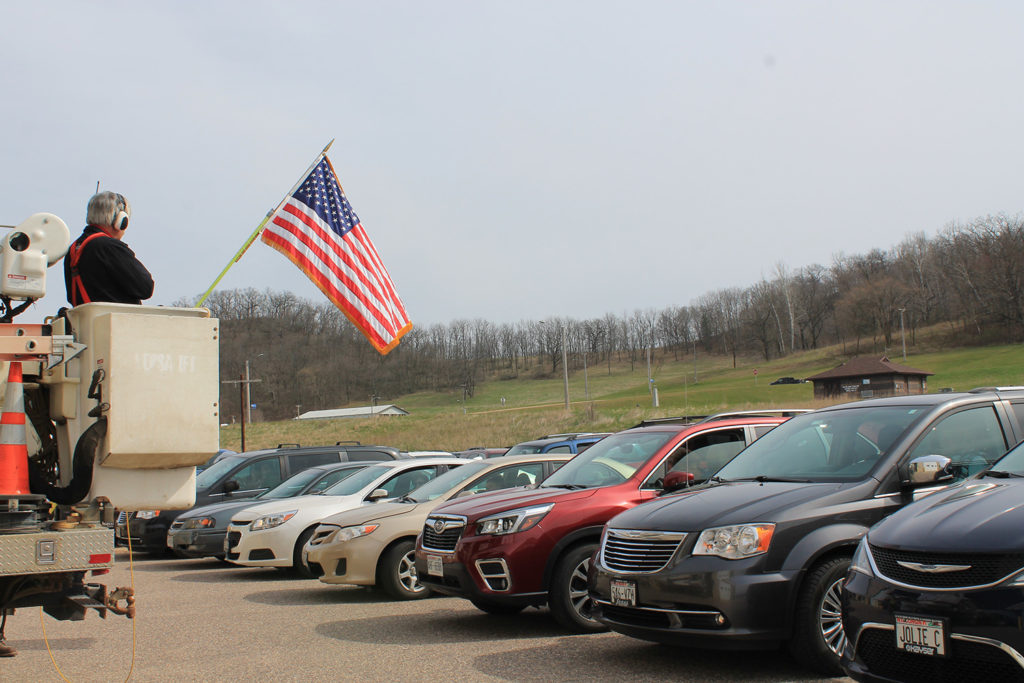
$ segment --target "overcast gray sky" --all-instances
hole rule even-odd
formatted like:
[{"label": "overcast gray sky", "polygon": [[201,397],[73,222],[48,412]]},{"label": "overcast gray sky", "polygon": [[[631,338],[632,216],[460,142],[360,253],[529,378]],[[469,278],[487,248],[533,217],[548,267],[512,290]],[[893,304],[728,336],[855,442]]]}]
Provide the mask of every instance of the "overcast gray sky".
[{"label": "overcast gray sky", "polygon": [[[791,269],[894,245],[913,232],[933,235],[946,224],[996,212],[1020,213],[1024,109],[1024,5],[1012,2],[632,2],[586,1],[288,2],[20,2],[0,0],[0,187],[0,223],[17,223],[39,210],[56,213],[79,235],[95,184],[127,195],[135,212],[125,239],[154,274],[158,305],[203,293],[269,209],[273,208],[332,137],[331,158],[349,198],[380,253],[416,326],[482,317],[499,323],[564,315],[579,319],[690,303],[703,293],[772,277],[779,262]],[[286,290],[316,302],[325,299],[285,257],[257,241],[219,287]],[[62,274],[51,268],[48,296],[19,320],[35,322],[64,303]]]}]

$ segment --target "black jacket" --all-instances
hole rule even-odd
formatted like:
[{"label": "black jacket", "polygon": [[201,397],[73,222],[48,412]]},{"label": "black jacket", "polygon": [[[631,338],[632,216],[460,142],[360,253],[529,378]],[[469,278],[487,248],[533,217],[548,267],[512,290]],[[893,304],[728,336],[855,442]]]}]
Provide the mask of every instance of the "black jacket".
[{"label": "black jacket", "polygon": [[[76,245],[93,234],[100,233],[100,237],[93,239],[82,249],[78,264],[78,270],[90,301],[137,304],[153,295],[154,282],[150,273],[125,243],[104,234],[99,228],[87,226],[80,237],[75,241]],[[64,260],[64,273],[68,303],[76,304],[72,296],[71,253],[70,249]]]}]

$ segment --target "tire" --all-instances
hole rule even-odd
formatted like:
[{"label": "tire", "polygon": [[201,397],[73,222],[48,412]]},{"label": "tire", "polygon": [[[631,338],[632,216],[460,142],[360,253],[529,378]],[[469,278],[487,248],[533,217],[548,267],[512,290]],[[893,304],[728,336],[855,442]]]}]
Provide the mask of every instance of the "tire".
[{"label": "tire", "polygon": [[836,557],[818,564],[810,571],[801,588],[796,605],[793,637],[789,644],[790,652],[801,664],[822,674],[833,676],[843,676],[839,663],[839,658],[847,642],[841,618],[840,591],[851,562],[851,557]]},{"label": "tire", "polygon": [[411,540],[406,540],[398,543],[387,550],[383,555],[378,566],[377,579],[378,586],[391,597],[400,600],[409,600],[425,598],[431,596],[431,590],[418,580],[415,562],[415,542]]},{"label": "tire", "polygon": [[556,563],[549,592],[549,607],[556,621],[571,632],[592,633],[608,630],[605,626],[591,617],[591,603],[588,593],[587,575],[591,557],[597,548],[597,543],[584,543],[568,550]]},{"label": "tire", "polygon": [[522,606],[506,604],[478,599],[471,599],[472,604],[478,609],[488,614],[499,616],[515,615],[522,611],[526,607]]},{"label": "tire", "polygon": [[307,565],[302,558],[302,550],[313,534],[316,527],[314,526],[303,531],[298,538],[293,553],[293,561],[292,568],[297,575],[303,578],[318,578],[323,572],[319,564],[314,563]]}]

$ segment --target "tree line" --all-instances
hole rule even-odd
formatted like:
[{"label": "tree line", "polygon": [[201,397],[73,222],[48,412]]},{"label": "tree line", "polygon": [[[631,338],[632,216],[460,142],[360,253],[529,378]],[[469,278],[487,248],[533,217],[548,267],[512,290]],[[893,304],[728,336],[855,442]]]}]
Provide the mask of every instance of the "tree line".
[{"label": "tree line", "polygon": [[[221,322],[221,378],[224,383],[239,380],[249,362],[253,401],[263,419],[284,419],[308,410],[389,402],[393,397],[417,391],[442,391],[473,396],[477,383],[487,377],[542,377],[561,372],[563,335],[569,369],[611,367],[612,362],[644,363],[648,350],[679,361],[700,353],[730,355],[734,366],[740,357],[776,358],[830,344],[841,344],[849,356],[913,342],[920,328],[943,323],[963,344],[1023,341],[1024,333],[1024,219],[1000,214],[944,227],[934,239],[918,232],[891,248],[854,256],[837,255],[829,266],[815,264],[792,270],[780,262],[772,274],[751,285],[706,292],[687,305],[579,320],[567,318],[501,324],[479,319],[415,327],[389,355],[381,357],[330,302],[313,303],[286,292],[249,289],[217,291],[205,303]],[[237,383],[224,384],[221,393],[222,415],[238,417],[243,396]]]}]

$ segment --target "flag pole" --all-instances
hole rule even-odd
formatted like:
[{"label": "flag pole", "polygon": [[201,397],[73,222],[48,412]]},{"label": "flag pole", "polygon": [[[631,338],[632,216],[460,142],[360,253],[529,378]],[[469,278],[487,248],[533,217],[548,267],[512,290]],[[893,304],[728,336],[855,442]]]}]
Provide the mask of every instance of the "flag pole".
[{"label": "flag pole", "polygon": [[229,270],[243,255],[260,234],[268,221],[280,208],[294,192],[299,185],[326,154],[335,141],[332,139],[310,165],[300,178],[273,209],[269,211],[264,218],[235,255],[229,262],[202,296],[198,300],[195,307],[201,307],[203,303],[216,287]]}]

